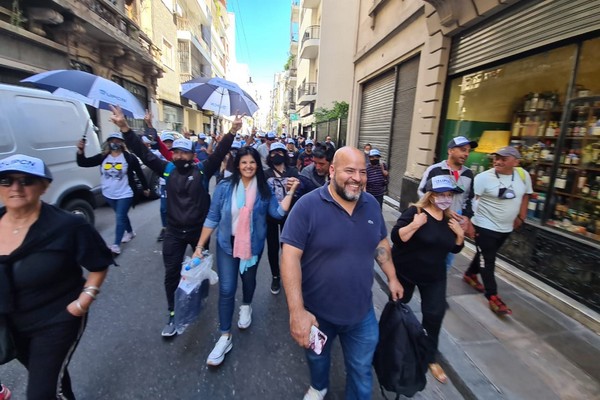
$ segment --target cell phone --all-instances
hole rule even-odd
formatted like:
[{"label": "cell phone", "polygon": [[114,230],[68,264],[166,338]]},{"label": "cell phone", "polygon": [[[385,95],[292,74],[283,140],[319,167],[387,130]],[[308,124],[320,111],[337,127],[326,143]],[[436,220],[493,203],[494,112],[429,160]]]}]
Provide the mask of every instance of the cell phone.
[{"label": "cell phone", "polygon": [[320,355],[325,346],[327,340],[327,336],[315,326],[312,324],[309,337],[309,348],[313,350],[315,354]]}]

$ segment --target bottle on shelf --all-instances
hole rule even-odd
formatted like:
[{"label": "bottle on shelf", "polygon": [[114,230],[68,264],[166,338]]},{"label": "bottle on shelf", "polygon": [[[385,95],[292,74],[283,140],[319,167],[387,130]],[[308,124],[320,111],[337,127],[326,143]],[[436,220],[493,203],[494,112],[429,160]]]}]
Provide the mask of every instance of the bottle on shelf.
[{"label": "bottle on shelf", "polygon": [[591,186],[590,189],[590,194],[589,192],[590,197],[594,198],[594,199],[598,198],[600,191],[600,174],[598,177],[597,175],[594,182]]},{"label": "bottle on shelf", "polygon": [[557,174],[555,182],[555,186],[557,189],[564,190],[566,186],[566,174],[564,171],[567,169],[559,169],[557,173]]},{"label": "bottle on shelf", "polygon": [[549,143],[548,149],[548,153],[547,156],[545,160],[548,161],[553,161],[554,159],[555,150],[555,146],[554,142],[550,143],[551,142],[547,142]]},{"label": "bottle on shelf", "polygon": [[585,187],[587,183],[587,172],[584,170],[582,170],[579,175],[577,182],[577,192],[582,195]]},{"label": "bottle on shelf", "polygon": [[538,109],[539,95],[538,93],[533,93],[533,94],[530,100],[529,106],[529,110],[531,111],[535,111]]}]

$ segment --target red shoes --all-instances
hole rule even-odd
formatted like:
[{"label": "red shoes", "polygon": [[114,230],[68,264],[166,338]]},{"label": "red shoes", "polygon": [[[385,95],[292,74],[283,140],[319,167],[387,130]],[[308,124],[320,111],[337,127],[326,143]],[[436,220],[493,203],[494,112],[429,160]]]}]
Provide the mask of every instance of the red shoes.
[{"label": "red shoes", "polygon": [[484,291],[484,287],[480,282],[478,279],[477,275],[473,275],[467,274],[465,273],[463,276],[463,280],[479,292],[483,293]]},{"label": "red shoes", "polygon": [[512,310],[508,308],[504,302],[496,295],[492,295],[489,299],[489,303],[490,309],[494,312],[499,315],[508,315],[512,314]]}]

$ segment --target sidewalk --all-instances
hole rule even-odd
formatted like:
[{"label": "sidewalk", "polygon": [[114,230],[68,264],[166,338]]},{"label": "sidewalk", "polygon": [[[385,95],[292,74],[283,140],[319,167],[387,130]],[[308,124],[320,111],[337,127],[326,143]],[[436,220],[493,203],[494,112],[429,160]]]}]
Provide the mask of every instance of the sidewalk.
[{"label": "sidewalk", "polygon": [[[600,335],[519,286],[504,279],[511,267],[503,273],[502,266],[498,265],[496,274],[500,295],[514,313],[509,317],[498,317],[490,310],[486,298],[462,281],[462,276],[467,267],[473,253],[467,245],[462,253],[456,257],[454,265],[448,276],[448,297],[449,309],[446,314],[440,339],[440,349],[443,367],[454,385],[466,399],[513,399],[517,400],[542,399],[600,399]],[[589,326],[596,330],[600,323],[597,313],[576,304],[580,309],[568,313],[584,313]],[[384,216],[390,231],[400,213],[388,206],[384,206]],[[420,318],[419,304],[413,300],[411,305]],[[514,273],[511,282],[518,281],[519,273]],[[536,284],[529,277],[526,288]]]}]

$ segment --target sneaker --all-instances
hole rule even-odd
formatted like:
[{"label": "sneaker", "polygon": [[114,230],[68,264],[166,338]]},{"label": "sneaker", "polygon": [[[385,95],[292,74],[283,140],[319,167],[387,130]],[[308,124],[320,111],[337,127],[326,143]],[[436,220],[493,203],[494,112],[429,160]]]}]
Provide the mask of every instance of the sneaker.
[{"label": "sneaker", "polygon": [[171,337],[176,335],[176,331],[174,323],[174,312],[170,312],[169,319],[162,331],[161,334],[164,337]]},{"label": "sneaker", "polygon": [[504,302],[496,295],[492,295],[489,299],[489,303],[490,309],[494,312],[499,315],[508,315],[512,314],[512,310],[508,308]]},{"label": "sneaker", "polygon": [[280,277],[277,276],[272,278],[271,289],[271,293],[275,295],[279,293],[280,291],[281,286]]},{"label": "sneaker", "polygon": [[232,335],[221,335],[215,346],[209,355],[207,359],[206,364],[212,366],[216,366],[220,365],[223,361],[226,355],[232,348]]},{"label": "sneaker", "polygon": [[122,238],[121,243],[127,243],[131,241],[135,236],[136,238],[136,233],[132,231],[133,232],[125,232]]},{"label": "sneaker", "polygon": [[241,305],[240,308],[238,322],[238,326],[240,329],[244,329],[248,328],[251,324],[252,320],[251,315],[252,313],[252,309],[250,305]]},{"label": "sneaker", "polygon": [[484,287],[480,282],[478,279],[477,275],[465,274],[463,276],[463,280],[479,292],[483,293],[484,291]]},{"label": "sneaker", "polygon": [[121,250],[119,245],[114,244],[109,246],[110,249],[113,254],[117,255],[121,254]]},{"label": "sneaker", "polygon": [[0,400],[9,400],[11,397],[11,392],[5,385],[1,384],[0,387]]},{"label": "sneaker", "polygon": [[320,390],[318,390],[310,386],[303,398],[303,400],[322,400],[324,399],[328,389],[327,388]]},{"label": "sneaker", "polygon": [[157,238],[157,242],[158,240],[159,242],[164,240],[165,234],[166,229],[163,227],[160,232]]}]

